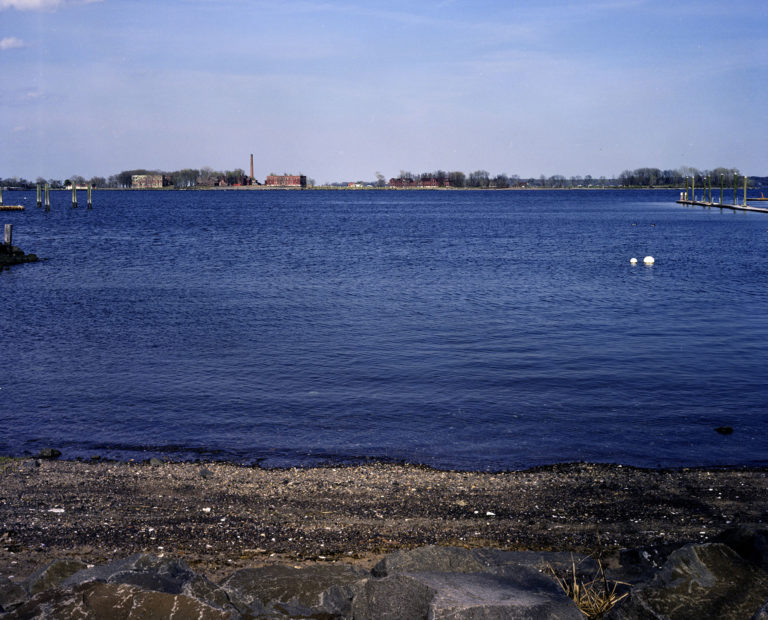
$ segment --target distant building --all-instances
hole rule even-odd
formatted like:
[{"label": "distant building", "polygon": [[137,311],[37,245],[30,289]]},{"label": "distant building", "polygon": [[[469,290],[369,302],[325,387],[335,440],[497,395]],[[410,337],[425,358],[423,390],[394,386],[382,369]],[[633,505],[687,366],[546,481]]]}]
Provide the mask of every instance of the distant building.
[{"label": "distant building", "polygon": [[280,187],[295,187],[306,188],[307,184],[306,175],[270,175],[266,177],[265,186]]},{"label": "distant building", "polygon": [[152,189],[161,188],[170,185],[170,180],[165,176],[161,174],[140,174],[131,176],[131,188]]},{"label": "distant building", "polygon": [[389,182],[389,186],[395,188],[427,188],[448,187],[452,187],[452,183],[447,179],[438,179],[433,177],[429,178],[419,178],[415,179],[411,178],[401,178],[391,178]]}]

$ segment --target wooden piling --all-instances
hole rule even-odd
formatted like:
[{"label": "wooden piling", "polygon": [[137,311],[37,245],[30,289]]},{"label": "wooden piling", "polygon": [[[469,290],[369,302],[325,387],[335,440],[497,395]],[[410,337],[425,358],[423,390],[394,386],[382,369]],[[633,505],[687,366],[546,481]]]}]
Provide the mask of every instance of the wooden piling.
[{"label": "wooden piling", "polygon": [[36,184],[36,205],[39,209],[42,205],[41,188],[40,184]]},{"label": "wooden piling", "polygon": [[89,184],[87,188],[87,209],[92,209],[92,186]]},{"label": "wooden piling", "polygon": [[50,211],[50,185],[46,183],[44,190],[45,210],[46,211]]},{"label": "wooden piling", "polygon": [[736,205],[738,186],[738,174],[734,174],[733,196],[733,205]]},{"label": "wooden piling", "polygon": [[743,194],[743,205],[747,207],[747,189],[748,179],[745,175],[744,177]]},{"label": "wooden piling", "polygon": [[4,205],[3,204],[2,187],[0,187],[0,206]]},{"label": "wooden piling", "polygon": [[12,246],[12,232],[13,224],[4,224],[4,245],[8,246]]},{"label": "wooden piling", "polygon": [[721,174],[720,194],[720,203],[722,206],[723,202],[724,184],[724,176],[725,175]]},{"label": "wooden piling", "polygon": [[78,207],[77,198],[77,194],[76,185],[74,181],[73,180],[72,187],[72,208],[76,208]]}]

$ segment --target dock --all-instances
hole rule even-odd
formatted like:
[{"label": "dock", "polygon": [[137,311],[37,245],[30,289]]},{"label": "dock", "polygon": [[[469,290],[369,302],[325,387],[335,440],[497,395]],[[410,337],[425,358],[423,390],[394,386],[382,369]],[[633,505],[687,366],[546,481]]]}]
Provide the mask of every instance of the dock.
[{"label": "dock", "polygon": [[0,189],[0,211],[24,211],[24,205],[7,205],[3,203],[3,191],[1,186]]},{"label": "dock", "polygon": [[690,206],[715,207],[715,208],[728,209],[742,211],[747,211],[764,213],[768,213],[768,208],[751,206],[747,204],[731,204],[715,202],[707,202],[684,199],[680,199],[676,201],[679,204]]},{"label": "dock", "polygon": [[767,200],[761,192],[761,197],[748,197],[748,180],[746,176],[741,177],[743,184],[743,197],[741,204],[737,204],[737,194],[739,187],[739,175],[734,173],[733,182],[732,204],[726,204],[724,200],[725,190],[724,175],[720,174],[720,194],[719,201],[714,201],[712,193],[712,183],[709,175],[704,179],[704,183],[701,189],[701,200],[697,200],[696,177],[685,177],[685,190],[680,192],[680,196],[676,203],[688,206],[700,206],[710,208],[714,207],[722,209],[728,209],[736,211],[748,211],[764,213],[768,213],[768,208],[748,205],[750,201],[763,201]]}]

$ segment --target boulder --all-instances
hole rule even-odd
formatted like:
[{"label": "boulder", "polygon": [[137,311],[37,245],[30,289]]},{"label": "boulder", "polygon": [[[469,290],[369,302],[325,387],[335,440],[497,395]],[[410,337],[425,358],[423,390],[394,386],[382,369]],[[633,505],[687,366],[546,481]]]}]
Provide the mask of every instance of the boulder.
[{"label": "boulder", "polygon": [[717,618],[721,620],[741,620],[751,618],[768,598],[768,573],[742,558],[728,546],[720,543],[689,544],[671,553],[661,570],[650,582],[633,588],[630,598],[615,609],[609,617],[625,619],[684,620],[699,620],[705,618]]},{"label": "boulder", "polygon": [[25,581],[23,585],[27,592],[31,595],[56,587],[64,580],[74,574],[87,568],[86,564],[78,560],[55,560],[31,574]]},{"label": "boulder", "polygon": [[37,458],[42,459],[47,459],[51,460],[59,458],[62,454],[60,450],[52,448],[45,448],[41,450],[37,456]]},{"label": "boulder", "polygon": [[256,616],[267,615],[284,615],[292,617],[349,617],[352,599],[361,587],[358,583],[367,576],[367,572],[349,565],[337,564],[321,564],[299,569],[286,566],[269,566],[239,570],[219,584],[238,608]]},{"label": "boulder", "polygon": [[768,571],[768,528],[753,526],[740,526],[726,530],[715,538],[715,542],[721,542],[732,548],[738,555]]},{"label": "boulder", "polygon": [[208,579],[193,572],[187,564],[180,560],[161,558],[144,554],[137,554],[127,558],[115,561],[108,564],[82,570],[61,581],[60,588],[73,588],[86,583],[97,582],[135,586],[144,590],[176,595],[181,594],[197,599],[214,608],[232,610],[233,607],[226,592]]},{"label": "boulder", "polygon": [[426,546],[407,551],[396,552],[380,560],[371,570],[373,577],[383,577],[395,573],[420,572],[470,573],[482,572],[498,575],[514,573],[522,566],[537,571],[544,571],[550,566],[559,572],[571,569],[572,561],[576,562],[578,576],[593,575],[597,569],[597,562],[583,556],[577,556],[564,552],[505,551],[490,548],[470,549],[455,547]]},{"label": "boulder", "polygon": [[86,582],[69,589],[56,589],[43,591],[3,617],[9,620],[36,618],[42,620],[68,618],[79,618],[85,620],[95,620],[107,618],[111,620],[137,620],[141,618],[162,618],[170,620],[186,620],[190,618],[201,620],[232,620],[238,616],[230,610],[215,608],[200,600],[186,595],[144,590],[136,586],[116,583]]},{"label": "boulder", "polygon": [[750,620],[768,620],[768,600],[755,614],[754,614]]},{"label": "boulder", "polygon": [[454,572],[463,573],[480,572],[484,569],[484,565],[473,550],[457,547],[426,546],[407,551],[402,551],[386,556],[375,565],[371,572],[374,577],[385,577],[391,574],[409,572]]},{"label": "boulder", "polygon": [[8,611],[24,602],[27,598],[27,593],[25,589],[19,585],[13,582],[4,576],[0,575],[0,612]]},{"label": "boulder", "polygon": [[395,553],[382,559],[372,570],[372,578],[366,581],[353,603],[353,618],[422,618],[454,620],[534,618],[583,619],[582,615],[547,571],[549,566],[560,572],[572,568],[572,561],[576,561],[579,575],[592,575],[597,568],[596,562],[589,560],[581,562],[568,553],[510,552],[491,549],[474,549],[430,546]]},{"label": "boulder", "polygon": [[390,620],[415,620],[419,619],[442,620],[512,620],[517,618],[531,620],[543,619],[583,620],[583,616],[552,579],[541,573],[522,568],[516,575],[503,577],[482,573],[417,573],[393,574],[383,578],[372,578],[366,581],[360,594],[355,597],[352,605],[353,619],[380,618]]}]

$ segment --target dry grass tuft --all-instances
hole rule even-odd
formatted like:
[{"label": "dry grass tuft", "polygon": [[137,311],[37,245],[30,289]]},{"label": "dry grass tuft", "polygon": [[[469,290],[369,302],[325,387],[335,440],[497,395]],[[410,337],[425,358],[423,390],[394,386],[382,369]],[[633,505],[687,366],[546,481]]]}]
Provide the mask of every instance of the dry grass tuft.
[{"label": "dry grass tuft", "polygon": [[572,554],[571,558],[572,564],[570,573],[563,576],[558,575],[551,565],[547,565],[549,570],[565,593],[576,605],[582,614],[590,620],[602,620],[605,614],[609,612],[615,605],[628,596],[629,592],[618,594],[616,589],[621,585],[630,585],[624,582],[613,581],[610,588],[601,562],[598,558],[598,571],[590,581],[585,582],[578,579],[576,571],[576,563]]}]

